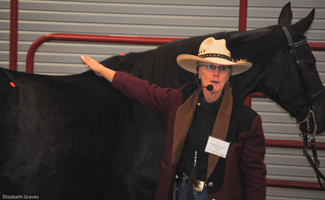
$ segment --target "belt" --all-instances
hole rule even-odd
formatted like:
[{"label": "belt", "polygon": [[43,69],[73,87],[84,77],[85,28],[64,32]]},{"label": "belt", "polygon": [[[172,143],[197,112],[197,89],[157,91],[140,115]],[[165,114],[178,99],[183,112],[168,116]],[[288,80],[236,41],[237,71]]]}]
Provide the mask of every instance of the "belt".
[{"label": "belt", "polygon": [[[202,192],[203,190],[207,190],[207,183],[206,185],[205,181],[196,180],[197,182],[196,186],[192,187],[195,188],[193,189],[199,192]],[[190,179],[187,179],[186,182],[186,184],[190,185]]]},{"label": "belt", "polygon": [[[194,186],[194,189],[199,192],[203,192],[202,191],[207,189],[207,185],[205,181],[203,181],[197,180],[197,184],[196,185],[198,186]],[[188,176],[184,173],[183,172],[183,176],[181,180],[183,180],[183,182],[185,178],[185,182],[188,185],[190,185],[190,177]]]}]

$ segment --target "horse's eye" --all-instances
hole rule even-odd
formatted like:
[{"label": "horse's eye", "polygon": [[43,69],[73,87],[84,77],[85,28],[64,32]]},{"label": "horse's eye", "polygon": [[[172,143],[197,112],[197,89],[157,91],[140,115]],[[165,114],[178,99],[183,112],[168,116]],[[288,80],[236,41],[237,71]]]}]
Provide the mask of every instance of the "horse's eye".
[{"label": "horse's eye", "polygon": [[314,63],[310,64],[309,63],[309,68],[315,68],[316,66],[316,64]]},{"label": "horse's eye", "polygon": [[307,66],[310,68],[315,68],[316,66],[316,61],[314,60],[309,60],[311,61],[307,61]]}]

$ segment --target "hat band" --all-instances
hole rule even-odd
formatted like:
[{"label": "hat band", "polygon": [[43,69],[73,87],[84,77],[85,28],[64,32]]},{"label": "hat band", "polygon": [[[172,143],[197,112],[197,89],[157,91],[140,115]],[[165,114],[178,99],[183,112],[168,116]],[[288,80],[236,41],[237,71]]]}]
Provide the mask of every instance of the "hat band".
[{"label": "hat band", "polygon": [[234,59],[228,56],[221,54],[210,54],[212,53],[208,54],[199,55],[199,57],[203,58],[212,57],[217,57],[226,59],[230,61],[234,62]]}]

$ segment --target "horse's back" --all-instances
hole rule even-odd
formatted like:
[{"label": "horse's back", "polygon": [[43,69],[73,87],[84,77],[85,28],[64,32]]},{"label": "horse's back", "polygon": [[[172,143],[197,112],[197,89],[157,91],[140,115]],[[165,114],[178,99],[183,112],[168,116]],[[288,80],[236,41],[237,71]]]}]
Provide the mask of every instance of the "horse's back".
[{"label": "horse's back", "polygon": [[[98,199],[102,197],[118,195],[117,199],[131,199],[128,190],[137,191],[144,191],[132,193],[137,199],[152,199],[154,195],[154,190],[158,176],[159,162],[162,157],[165,133],[165,115],[131,100],[112,88],[106,80],[89,71],[81,74],[69,76],[45,76],[0,69],[0,143],[0,194],[23,194],[38,195],[43,199]],[[132,163],[134,159],[138,160],[136,165]],[[149,152],[161,152],[153,154]]]},{"label": "horse's back", "polygon": [[[93,80],[92,75],[84,74],[73,76],[60,77],[35,75],[5,70],[0,70],[0,139],[1,143],[0,166],[0,194],[21,194],[40,195],[49,199],[53,198],[60,199],[89,199],[103,193],[101,185],[106,183],[107,170],[99,171],[95,169],[110,169],[110,163],[101,157],[111,157],[110,136],[106,130],[115,125],[106,120],[113,117],[114,113],[106,112],[110,107],[110,103],[114,98],[103,94],[101,90],[105,89],[109,90],[109,87],[96,88],[98,81]],[[84,193],[79,197],[80,191],[87,191],[88,184],[92,185],[93,191]],[[101,189],[96,191],[96,187]]]}]

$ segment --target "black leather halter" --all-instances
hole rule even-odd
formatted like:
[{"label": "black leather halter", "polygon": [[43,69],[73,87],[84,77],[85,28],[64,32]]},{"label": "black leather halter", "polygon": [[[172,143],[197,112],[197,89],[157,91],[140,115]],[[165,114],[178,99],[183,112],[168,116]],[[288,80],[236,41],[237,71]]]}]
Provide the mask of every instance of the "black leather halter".
[{"label": "black leather halter", "polygon": [[[301,62],[296,52],[296,48],[303,45],[307,44],[307,39],[304,35],[302,40],[295,43],[293,43],[292,38],[288,30],[285,26],[281,26],[286,36],[287,40],[289,44],[290,52],[290,56],[287,63],[283,79],[282,80],[279,88],[273,97],[277,97],[280,92],[281,91],[285,81],[287,74],[291,55],[294,55],[296,65],[303,90],[305,94],[306,100],[305,100],[303,105],[297,110],[289,113],[290,115],[291,116],[296,118],[298,124],[306,123],[308,119],[310,120],[314,115],[314,107],[312,103],[312,100],[319,95],[325,91],[325,87],[324,86],[316,92],[310,95],[308,92],[307,83],[307,82],[303,73]],[[314,128],[313,135],[316,135],[317,128],[316,119],[312,118],[315,122],[315,126]],[[306,113],[306,110],[310,111]],[[304,108],[308,108],[309,109],[304,109]]]},{"label": "black leather halter", "polygon": [[[301,79],[303,89],[307,98],[303,107],[307,106],[309,111],[306,115],[305,119],[299,121],[297,120],[298,124],[306,123],[307,131],[306,133],[300,130],[300,134],[303,138],[304,147],[303,152],[306,157],[311,165],[314,169],[317,175],[318,182],[321,188],[325,191],[325,189],[321,182],[320,178],[325,179],[324,175],[320,172],[318,168],[320,163],[317,157],[317,153],[315,136],[317,131],[317,123],[314,112],[315,108],[312,103],[312,99],[325,91],[325,87],[324,86],[316,92],[311,95],[308,94],[307,82],[304,76],[302,69],[300,60],[297,55],[295,48],[302,45],[307,44],[307,39],[304,35],[304,39],[296,43],[293,43],[292,38],[288,30],[285,26],[281,26],[286,36],[287,40],[289,44],[290,51],[290,55],[293,54],[295,58],[296,64],[298,70],[300,81]],[[275,96],[277,96],[280,91],[282,87],[287,74],[289,63],[289,58],[287,65],[285,73],[284,78],[281,83],[280,87]],[[309,137],[311,141],[311,147],[313,154],[314,161],[307,151],[308,149],[307,144],[308,142]],[[289,114],[297,119],[298,112],[301,112],[301,109],[295,112]],[[314,127],[312,132],[311,125]],[[312,122],[312,124],[309,123]]]}]

